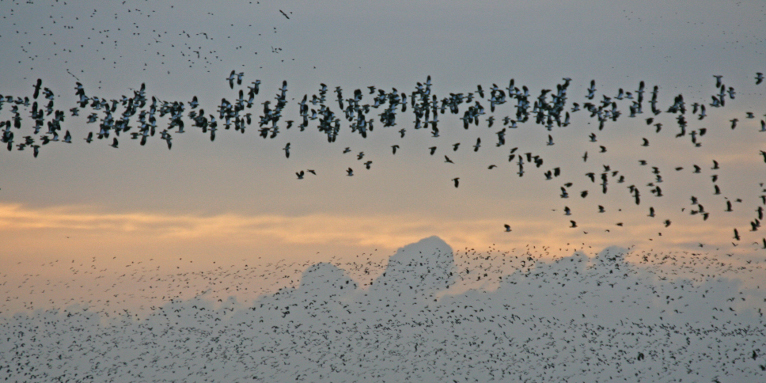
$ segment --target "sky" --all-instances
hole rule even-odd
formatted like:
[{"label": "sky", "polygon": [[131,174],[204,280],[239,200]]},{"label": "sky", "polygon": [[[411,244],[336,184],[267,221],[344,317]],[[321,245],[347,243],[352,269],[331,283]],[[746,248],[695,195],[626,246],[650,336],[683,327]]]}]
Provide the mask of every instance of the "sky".
[{"label": "sky", "polygon": [[[557,255],[568,256],[577,248],[592,256],[608,246],[661,251],[701,251],[736,262],[759,261],[764,255],[763,231],[749,232],[764,189],[766,133],[758,133],[765,113],[765,84],[755,85],[755,72],[766,72],[763,1],[718,2],[652,1],[491,1],[349,2],[329,1],[231,1],[225,8],[198,1],[22,2],[1,0],[0,95],[31,98],[37,78],[55,94],[55,108],[66,112],[62,128],[71,132],[72,144],[55,142],[42,146],[36,159],[31,149],[0,152],[0,261],[7,266],[3,277],[10,285],[28,278],[67,280],[72,276],[54,267],[40,267],[58,261],[83,265],[92,260],[118,259],[121,266],[151,262],[198,271],[221,265],[284,261],[300,265],[373,253],[374,262],[384,262],[397,248],[435,234],[457,249],[517,248],[529,245],[562,249]],[[619,101],[620,119],[600,130],[587,111],[572,112],[571,126],[549,130],[530,121],[508,131],[506,146],[495,147],[503,116],[516,112],[511,103],[498,106],[493,128],[483,116],[479,125],[464,130],[458,115],[440,114],[440,138],[414,129],[412,109],[398,114],[396,128],[384,128],[380,122],[366,140],[351,132],[345,119],[337,142],[329,143],[313,121],[305,131],[284,128],[284,119],[299,120],[298,103],[328,85],[328,104],[340,115],[333,90],[341,86],[345,99],[361,88],[365,103],[373,103],[368,87],[409,94],[430,76],[437,97],[507,86],[510,79],[528,87],[531,99],[569,78],[567,107],[585,103],[591,80],[596,80],[595,102],[646,83],[646,99],[656,84],[662,131],[645,122],[649,112],[629,119],[629,100]],[[253,125],[244,134],[220,129],[213,143],[187,120],[186,132],[173,134],[172,150],[156,136],[143,147],[123,133],[118,150],[110,146],[112,138],[86,143],[83,139],[98,126],[87,122],[88,109],[75,118],[68,110],[76,105],[75,84],[81,82],[87,95],[116,101],[145,85],[147,97],[189,103],[195,95],[208,114],[257,79],[263,83],[251,112],[256,122],[264,100],[272,100],[286,80],[288,101],[278,137],[262,139]],[[708,129],[697,148],[687,135],[676,139],[675,115],[664,112],[681,93],[689,109],[694,102],[708,105],[704,121],[687,111],[688,132]],[[612,184],[606,195],[584,175],[602,173],[605,165],[627,177],[626,185]],[[527,164],[523,178],[508,157],[513,146],[546,159],[539,169]],[[737,93],[723,108],[711,107],[711,95],[717,94],[715,74]],[[27,108],[21,105],[23,126],[16,134],[16,144],[34,127]],[[661,172],[663,197],[652,196],[653,166]],[[243,73],[243,84],[230,88],[227,78],[232,70]],[[632,183],[641,189],[642,201],[637,207],[626,187]],[[710,215],[705,221],[690,201],[694,195]],[[0,121],[12,120],[11,102],[0,109]],[[548,182],[542,173],[557,166],[563,174]],[[569,199],[560,198],[562,185],[572,181]],[[471,149],[477,138],[482,138],[481,151]],[[296,172],[315,170],[299,181]],[[5,306],[11,311],[24,306],[18,302]],[[732,201],[733,212],[724,212],[726,201]],[[282,149],[290,142],[290,158]],[[733,240],[734,227],[743,238]],[[549,133],[556,145],[546,145]],[[657,217],[647,217],[651,205]]]},{"label": "sky", "polygon": [[[600,1],[230,1],[224,5],[198,1],[0,1],[0,96],[0,131],[14,133],[10,152],[0,147],[0,355],[0,376],[16,381],[85,380],[242,380],[591,381],[635,380],[764,381],[763,323],[766,238],[758,217],[766,203],[766,95],[755,74],[766,72],[766,4],[761,1]],[[143,145],[129,136],[139,130],[138,113],[130,118],[131,131],[85,142],[107,115],[92,106],[95,96],[114,105],[117,117],[142,88],[148,103],[183,103],[184,133],[158,112],[156,133]],[[547,128],[531,119],[512,127],[519,95],[491,111],[489,97],[494,84],[505,93],[511,79],[532,105],[544,89],[546,103],[565,86],[565,108],[571,123]],[[232,103],[258,79],[260,86],[245,133],[219,126],[215,140],[192,123],[191,110],[217,116],[223,99]],[[414,125],[418,86],[440,100],[459,93],[473,100],[459,104],[459,114],[439,113],[439,137]],[[320,94],[322,83],[328,87],[326,106],[339,117],[340,131],[334,143],[318,130],[318,119],[301,131],[300,99]],[[365,139],[352,130],[335,98],[339,86],[346,106],[359,88],[373,128]],[[374,97],[407,96],[407,111],[398,106],[395,127],[384,127]],[[260,138],[258,122],[268,100],[272,110],[283,92],[286,105],[276,126]],[[39,133],[34,133],[33,102],[44,108],[54,101]],[[461,116],[481,103],[485,113],[465,130]],[[56,110],[63,112],[58,142],[46,132]],[[620,118],[606,121],[602,130],[590,111],[597,107]],[[642,113],[630,117],[641,82],[644,86]],[[682,94],[687,112],[669,112]],[[649,101],[656,86],[658,114],[651,113]],[[91,104],[79,106],[78,82]],[[242,74],[243,84],[228,81],[231,72]],[[677,119],[681,113],[688,124],[682,133]],[[172,135],[172,149],[160,136]],[[605,173],[608,193],[599,184]]]}]

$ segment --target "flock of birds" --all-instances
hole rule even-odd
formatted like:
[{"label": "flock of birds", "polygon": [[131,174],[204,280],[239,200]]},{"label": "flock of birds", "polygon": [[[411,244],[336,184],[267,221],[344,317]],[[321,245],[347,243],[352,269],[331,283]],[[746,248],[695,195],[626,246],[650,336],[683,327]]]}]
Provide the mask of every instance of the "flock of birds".
[{"label": "flock of birds", "polygon": [[[20,276],[0,271],[0,290],[6,298],[0,305],[0,380],[20,382],[79,381],[478,381],[664,381],[761,382],[766,380],[766,336],[764,324],[763,261],[758,257],[728,259],[697,252],[669,253],[608,248],[590,260],[583,252],[530,246],[508,252],[455,251],[435,237],[404,247],[384,263],[370,258],[342,263],[248,265],[195,272],[161,270],[143,262],[104,266],[101,259],[86,264],[52,261],[39,266],[57,270],[57,277],[41,281],[40,273]],[[569,101],[571,79],[565,78],[553,89],[532,90],[516,81],[437,96],[430,77],[408,92],[371,86],[351,92],[321,84],[317,94],[289,99],[286,81],[263,101],[261,80],[246,81],[244,72],[233,71],[224,79],[235,95],[206,106],[195,96],[189,101],[168,101],[148,94],[145,85],[119,98],[94,95],[75,74],[66,70],[76,81],[74,105],[62,106],[61,97],[41,79],[30,85],[30,95],[0,95],[0,137],[7,150],[44,158],[49,145],[104,144],[116,149],[161,138],[169,151],[186,131],[200,131],[213,141],[222,130],[255,130],[261,139],[278,141],[286,159],[303,148],[286,135],[315,129],[332,144],[345,129],[365,139],[374,132],[391,131],[401,141],[383,149],[392,156],[411,150],[406,141],[421,134],[435,143],[418,149],[448,167],[460,162],[462,152],[503,151],[501,160],[486,164],[489,171],[510,167],[516,176],[549,181],[560,198],[569,228],[583,228],[571,199],[623,191],[663,228],[673,224],[664,212],[645,202],[669,194],[663,183],[682,170],[711,178],[710,191],[693,190],[683,211],[702,220],[754,206],[749,223],[732,229],[732,245],[739,245],[745,231],[759,232],[766,203],[766,179],[760,181],[757,200],[745,201],[722,183],[724,171],[737,171],[718,161],[668,168],[643,159],[637,161],[654,181],[647,184],[617,165],[594,160],[610,150],[601,133],[627,118],[634,118],[658,135],[643,137],[636,145],[650,147],[670,130],[692,150],[701,147],[713,129],[748,129],[766,137],[766,115],[750,111],[730,119],[726,127],[695,127],[736,99],[737,91],[716,74],[713,92],[701,100],[691,100],[678,93],[669,104],[661,104],[660,87],[643,84],[602,95],[592,80],[580,101]],[[185,66],[209,68],[236,54],[259,57],[271,40],[264,36],[259,47],[230,44],[233,51],[219,52],[235,24],[197,32],[148,22],[177,12],[172,9],[163,14],[123,3],[112,13],[93,9],[88,24],[60,8],[74,6],[56,2],[45,25],[29,33],[42,34],[49,45],[24,41],[21,54],[34,66],[59,54],[63,64],[80,56],[119,54],[112,65],[152,65],[170,71],[165,54],[181,56]],[[547,148],[566,146],[559,129],[584,126],[578,115],[595,122],[583,137],[592,147],[571,159],[597,168],[575,174],[555,161]],[[101,25],[134,30],[131,40],[157,61],[124,60],[114,31]],[[347,146],[337,152],[357,163],[343,170],[349,178],[374,169],[373,156]],[[235,298],[259,281],[289,282],[295,285],[242,302]],[[471,141],[443,142],[451,128],[473,133],[479,127],[492,130],[491,140],[478,133]],[[537,144],[515,140],[514,133],[531,126],[545,133]],[[250,37],[277,34],[277,26],[262,28],[255,21],[243,32]],[[444,181],[451,188],[465,187],[470,178],[457,173]],[[322,169],[299,169],[294,176],[304,182],[322,174]],[[200,24],[224,19],[210,12],[196,19]],[[593,211],[608,213],[609,204],[597,201]],[[766,162],[766,150],[751,154]],[[758,71],[754,85],[761,85],[765,77]],[[13,7],[5,17],[13,18],[20,7]],[[704,199],[713,197],[717,205],[713,209]],[[766,237],[754,243],[766,250]],[[282,49],[271,45],[271,54],[280,55]],[[279,10],[281,16],[290,21],[292,13]],[[136,315],[136,306],[149,312]]]},{"label": "flock of birds", "polygon": [[[144,72],[158,69],[166,75],[187,69],[208,71],[226,62],[244,62],[270,55],[278,62],[295,61],[285,57],[278,33],[292,15],[292,11],[264,9],[258,1],[236,3],[224,10],[205,7],[186,9],[183,18],[167,24],[166,19],[175,17],[183,6],[180,2],[153,4],[124,1],[107,4],[76,2],[41,2],[4,0],[2,5],[7,27],[6,33],[0,33],[9,48],[17,48],[12,55],[20,59],[18,63],[36,71],[48,65],[67,68],[66,72],[75,79],[86,74],[87,70],[82,68],[89,61],[100,60],[106,69],[110,65],[116,74],[128,68]],[[232,14],[247,15],[240,24],[228,22]]]},{"label": "flock of birds", "polygon": [[[548,147],[562,143],[555,139],[558,129],[570,126],[574,115],[583,114],[597,122],[597,130],[587,132],[588,142],[594,144],[594,150],[586,150],[580,157],[584,163],[609,149],[599,141],[599,134],[621,118],[640,118],[657,134],[670,128],[659,119],[670,115],[675,121],[675,139],[688,140],[691,148],[700,148],[709,128],[689,126],[692,122],[705,120],[709,112],[720,109],[736,97],[736,89],[726,85],[720,75],[713,76],[715,92],[705,101],[688,103],[680,93],[674,97],[671,105],[659,105],[659,85],[648,88],[642,80],[634,91],[620,88],[616,95],[597,94],[596,82],[592,79],[582,102],[569,102],[568,91],[572,80],[564,77],[555,89],[541,89],[536,97],[526,85],[518,86],[512,78],[505,88],[494,84],[485,90],[480,84],[474,90],[441,96],[434,93],[430,76],[408,93],[393,88],[390,92],[370,85],[366,91],[355,89],[350,96],[345,96],[342,87],[334,87],[335,101],[329,99],[330,87],[321,83],[317,94],[305,94],[295,106],[296,119],[290,119],[287,81],[283,81],[273,99],[260,100],[261,79],[246,83],[244,73],[233,70],[225,80],[235,95],[232,99],[224,98],[211,108],[201,104],[196,95],[189,101],[168,101],[147,95],[145,83],[131,95],[111,99],[90,94],[79,81],[74,90],[76,104],[61,108],[56,102],[56,94],[39,79],[31,87],[32,95],[0,95],[0,113],[9,110],[10,118],[0,121],[1,140],[9,152],[30,150],[35,158],[51,143],[71,144],[81,139],[89,144],[99,140],[108,142],[111,147],[118,148],[128,139],[142,146],[155,137],[163,139],[170,151],[174,139],[189,129],[207,134],[212,142],[222,129],[243,133],[254,129],[262,139],[275,139],[290,130],[302,132],[315,127],[331,144],[336,141],[345,122],[350,133],[366,138],[376,129],[395,130],[400,140],[415,134],[427,134],[435,144],[425,149],[430,156],[442,155],[445,164],[455,164],[449,156],[468,145],[471,152],[509,147],[510,134],[530,123],[546,130],[547,139],[539,144]],[[584,198],[592,194],[589,189],[576,191],[571,189],[583,182],[605,194],[616,185],[622,184],[632,200],[639,206],[645,196],[662,197],[667,171],[645,159],[637,160],[654,180],[645,185],[630,180],[630,175],[607,163],[583,175],[563,173],[561,166],[543,167],[547,154],[540,149],[524,151],[515,146],[508,149],[506,163],[517,171],[518,178],[536,170],[547,181],[554,181],[563,201],[575,195]],[[466,132],[481,125],[495,130],[496,142],[488,143],[479,137],[473,142],[438,143],[445,129],[456,128],[456,124],[444,119],[452,114]],[[741,197],[725,194],[718,182],[720,172],[724,170],[716,159],[711,160],[712,195],[722,198],[723,212],[733,212],[736,205],[744,203]],[[766,198],[766,188],[761,181],[760,199],[747,229],[754,232],[760,230]],[[65,126],[65,119],[83,117],[97,128],[87,133],[77,132],[75,136]],[[707,220],[713,210],[705,207],[696,193],[689,196],[691,203],[688,212]],[[754,112],[748,111],[740,118],[731,118],[728,129],[752,129],[747,120],[758,120]],[[372,169],[373,162],[360,150],[355,157],[367,171]],[[303,180],[309,174],[318,175],[314,168],[296,171],[296,179]],[[740,227],[732,229],[732,243],[735,247],[741,239]],[[282,149],[287,159],[297,149],[288,141]],[[651,205],[646,208],[647,217],[654,218],[661,214]],[[766,119],[761,119],[755,131],[766,133]],[[391,155],[396,155],[405,144],[391,144]],[[701,175],[704,165],[692,164],[692,173]],[[762,72],[755,74],[755,86],[759,85],[765,80]],[[642,137],[640,147],[650,146],[650,138]],[[409,109],[415,118],[411,124],[404,115]],[[455,188],[459,188],[461,177],[450,179]],[[669,218],[661,219],[661,226],[668,227],[672,223]],[[354,167],[347,167],[346,176],[356,175]],[[572,216],[572,209],[564,205],[564,215]],[[577,220],[569,219],[569,227],[578,228]],[[766,163],[766,150],[756,154]],[[766,250],[766,237],[756,244]],[[603,204],[597,204],[599,214],[607,211]],[[346,146],[341,152],[345,155],[354,151]],[[488,165],[489,171],[498,167],[498,163]],[[672,169],[677,172],[684,170],[684,165]],[[511,232],[511,226],[505,223],[505,232]],[[621,103],[627,103],[627,110],[621,108]]]},{"label": "flock of birds", "polygon": [[[766,376],[764,263],[759,260],[745,266],[699,253],[668,253],[608,248],[591,259],[581,251],[528,246],[509,251],[465,249],[457,252],[435,236],[402,248],[381,264],[365,255],[342,263],[294,264],[281,261],[265,266],[218,267],[203,272],[163,271],[149,263],[122,266],[110,257],[70,265],[71,279],[32,282],[28,275],[18,287],[4,274],[0,286],[11,297],[22,289],[36,290],[38,298],[83,284],[83,272],[103,284],[89,283],[87,300],[0,317],[0,379],[15,382],[84,381],[418,381],[422,382],[553,381],[717,381],[758,382]],[[293,278],[300,283],[244,302],[234,298],[259,278]],[[149,312],[140,315],[126,301],[134,288]],[[199,292],[197,297],[179,296],[190,286]],[[50,268],[70,264],[56,260]],[[691,267],[688,276],[677,273]],[[473,283],[467,292],[459,286]],[[752,284],[748,289],[735,279]],[[122,274],[116,281],[110,273]]]}]

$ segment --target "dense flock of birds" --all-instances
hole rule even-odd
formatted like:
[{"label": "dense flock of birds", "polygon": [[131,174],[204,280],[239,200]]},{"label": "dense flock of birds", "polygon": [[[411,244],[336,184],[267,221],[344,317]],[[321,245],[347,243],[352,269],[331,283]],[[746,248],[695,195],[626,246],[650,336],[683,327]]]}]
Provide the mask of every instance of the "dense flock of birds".
[{"label": "dense flock of birds", "polygon": [[[715,75],[711,82],[715,91],[704,101],[687,102],[682,94],[674,96],[671,105],[659,105],[659,86],[648,87],[641,80],[634,91],[621,89],[615,95],[597,94],[596,81],[592,79],[582,102],[569,102],[570,78],[565,78],[553,89],[543,89],[535,96],[526,85],[517,85],[512,78],[504,88],[494,84],[486,89],[479,85],[473,90],[440,96],[434,93],[430,76],[408,93],[394,88],[389,91],[373,86],[355,90],[348,97],[340,86],[333,88],[334,100],[330,99],[331,88],[322,83],[316,94],[305,94],[295,106],[297,119],[290,119],[287,81],[283,81],[273,99],[261,95],[261,80],[245,81],[245,73],[233,71],[224,79],[235,95],[232,99],[224,98],[211,108],[201,104],[196,95],[189,101],[167,101],[148,95],[144,83],[128,97],[108,98],[92,94],[78,81],[74,90],[76,104],[62,107],[56,103],[56,94],[39,79],[30,87],[31,95],[0,95],[0,113],[9,112],[10,117],[1,121],[2,141],[8,151],[29,151],[36,159],[48,144],[104,141],[116,149],[128,140],[142,146],[157,136],[171,149],[175,138],[191,129],[208,135],[211,142],[222,129],[242,133],[254,129],[262,139],[275,139],[290,130],[301,132],[314,128],[331,143],[336,141],[346,123],[349,133],[366,138],[378,130],[396,131],[401,143],[390,145],[391,156],[404,149],[406,137],[422,133],[433,139],[434,144],[423,148],[429,155],[443,157],[444,164],[455,164],[454,153],[467,146],[469,151],[498,150],[508,146],[514,132],[530,124],[546,131],[547,138],[539,146],[567,145],[555,139],[561,129],[571,126],[573,115],[582,114],[596,122],[597,129],[584,132],[593,149],[583,151],[578,160],[584,163],[609,150],[597,137],[621,118],[641,119],[658,138],[662,130],[675,129],[674,139],[687,140],[691,149],[701,147],[709,129],[722,129],[692,126],[736,98],[737,91],[724,83],[723,76]],[[603,163],[585,174],[565,174],[560,166],[548,166],[542,149],[521,150],[515,146],[507,149],[505,164],[520,177],[534,171],[558,188],[560,199],[583,198],[599,193],[603,195],[619,185],[638,206],[647,196],[663,198],[663,183],[672,173],[686,170],[696,174],[708,173],[712,183],[709,194],[720,200],[721,209],[703,205],[699,190],[689,195],[688,213],[706,221],[713,212],[733,212],[741,204],[756,206],[748,226],[732,228],[732,244],[736,247],[741,239],[740,230],[758,231],[761,226],[766,198],[766,179],[760,180],[759,201],[747,201],[720,186],[719,177],[726,170],[715,158],[708,164],[696,164],[668,169],[640,157],[637,162],[654,181],[642,185],[616,166]],[[460,124],[465,131],[485,126],[495,130],[495,141],[487,143],[479,137],[470,142],[443,143],[439,139],[445,129],[457,129]],[[743,116],[730,119],[726,130],[746,129],[766,134],[766,118],[748,110]],[[76,116],[97,128],[87,133],[79,131],[73,136],[65,121]],[[362,169],[371,170],[374,162],[364,152],[345,147],[340,153],[354,155]],[[661,227],[669,227],[672,222],[653,206],[646,206],[647,216],[661,221]],[[565,205],[562,210],[569,218],[569,228],[579,227],[571,209]],[[299,148],[282,139],[285,159]],[[315,168],[296,171],[296,179],[304,180],[308,174],[317,175]],[[647,147],[656,139],[650,136],[641,138],[640,147]],[[461,178],[457,175],[450,180],[455,189],[459,187]],[[754,78],[758,87],[765,78],[759,71]],[[761,157],[766,164],[766,149],[751,155]],[[355,176],[355,167],[347,167],[345,175]],[[596,203],[599,213],[606,213],[605,205]],[[666,116],[672,119],[673,126],[659,120]],[[766,237],[756,243],[766,250]],[[504,164],[491,163],[489,171]],[[461,122],[446,121],[450,115]],[[509,224],[505,224],[505,232],[513,231]],[[415,121],[405,116],[409,109]],[[585,184],[588,189],[572,190]]]},{"label": "dense flock of birds", "polygon": [[[531,246],[509,252],[456,251],[434,236],[401,249],[385,263],[369,258],[357,261],[297,265],[282,261],[258,267],[217,268],[200,272],[167,272],[140,262],[120,267],[67,264],[70,280],[60,276],[40,283],[40,274],[17,276],[0,273],[0,289],[7,298],[0,305],[0,380],[20,382],[79,381],[519,381],[664,381],[761,382],[766,380],[766,337],[764,323],[763,262],[757,256],[740,262],[695,252],[681,254],[608,248],[595,257]],[[224,80],[234,94],[210,106],[193,96],[190,101],[166,100],[148,94],[146,85],[120,97],[97,95],[67,68],[75,81],[75,104],[62,106],[61,98],[42,79],[30,84],[30,94],[0,95],[0,135],[7,150],[44,158],[47,145],[106,144],[116,149],[160,138],[170,151],[174,141],[187,131],[200,131],[213,141],[221,131],[255,131],[259,137],[279,143],[286,159],[301,148],[287,133],[317,130],[331,144],[346,130],[365,139],[374,132],[393,131],[402,142],[384,148],[388,155],[420,149],[448,167],[460,161],[455,152],[503,151],[502,160],[487,164],[488,170],[509,167],[515,176],[548,180],[564,202],[619,190],[646,209],[646,215],[665,228],[673,222],[645,200],[664,197],[663,183],[675,172],[687,171],[711,178],[710,190],[692,190],[685,211],[701,220],[745,208],[753,214],[748,223],[732,229],[732,245],[739,245],[744,231],[759,232],[766,203],[766,179],[760,180],[757,201],[743,201],[718,180],[725,171],[737,171],[717,161],[668,168],[643,158],[636,160],[654,180],[647,185],[617,165],[594,160],[611,149],[600,136],[620,119],[633,118],[653,131],[636,144],[646,148],[671,134],[692,150],[702,147],[711,129],[746,129],[766,138],[766,114],[753,110],[730,119],[728,126],[695,126],[736,99],[737,91],[716,74],[706,99],[690,100],[679,94],[663,105],[659,86],[640,83],[599,95],[595,79],[579,101],[569,102],[571,79],[565,78],[553,89],[532,90],[513,81],[437,96],[430,76],[408,92],[371,86],[349,92],[321,84],[318,93],[291,100],[285,80],[271,97],[260,94],[265,85],[234,69]],[[164,17],[148,7],[122,3],[112,15],[94,8],[85,21],[54,7],[73,7],[56,1],[48,23],[38,31],[49,45],[28,43],[20,46],[26,63],[35,66],[58,55],[64,68],[78,56],[95,55],[115,66],[139,63],[122,57],[121,28],[132,31],[133,42],[157,60],[138,64],[170,70],[171,54],[181,57],[185,65],[207,69],[238,52],[261,58],[278,27],[253,24],[236,33],[233,24],[202,31],[149,22]],[[543,148],[567,146],[558,129],[581,126],[578,115],[595,122],[584,134],[592,147],[571,159],[596,168],[575,175],[556,165]],[[359,164],[343,169],[348,178],[375,169],[371,154],[347,146],[337,151]],[[492,139],[443,142],[448,129],[492,129]],[[236,299],[256,281],[295,284],[271,293],[254,295],[246,304]],[[544,130],[545,140],[520,148],[512,135],[522,129]],[[234,52],[218,51],[239,32],[262,40],[258,46],[230,44]],[[573,208],[562,206],[569,228],[583,228]],[[413,149],[405,143],[415,135],[424,135],[435,144]],[[323,175],[321,169],[298,169],[297,181]],[[465,185],[467,178],[457,174],[444,182],[452,189]],[[195,19],[200,24],[222,19],[210,12]],[[56,260],[40,266],[61,269],[65,262]],[[593,207],[606,214],[610,207],[599,201]],[[709,194],[716,198],[716,208],[702,201]],[[14,6],[4,18],[14,18],[21,8]],[[766,164],[766,150],[752,153]],[[759,87],[765,78],[759,71],[753,80]],[[283,49],[271,44],[270,53],[279,56]],[[292,12],[279,11],[284,20],[290,20]],[[766,237],[754,244],[766,250]]]},{"label": "dense flock of birds", "polygon": [[[124,304],[126,290],[105,282],[106,294],[89,289],[93,301],[0,317],[0,377],[14,382],[87,381],[414,381],[428,382],[545,381],[569,382],[596,381],[715,381],[759,382],[766,378],[766,336],[764,322],[763,261],[742,266],[700,253],[689,254],[626,250],[612,246],[591,259],[580,251],[550,258],[554,249],[529,246],[511,251],[455,251],[435,236],[400,249],[380,265],[363,257],[343,267],[330,263],[296,266],[282,261],[269,267],[219,268],[194,274],[185,272],[152,275],[151,265],[144,271],[133,270],[119,285],[140,285],[145,296],[163,294],[163,286],[176,286],[175,294],[156,302],[144,316]],[[246,288],[257,273],[295,276],[300,283],[256,298],[245,304],[232,297],[233,291]],[[183,299],[176,295],[191,283],[202,290],[216,288],[219,294]],[[22,283],[23,288],[60,290],[83,283],[73,281],[71,286],[57,286],[55,280],[39,286]],[[98,265],[92,276],[103,281],[110,272]],[[91,269],[87,263],[72,269],[73,276]],[[113,300],[105,305],[94,302],[101,294]],[[466,291],[456,287],[469,283],[477,287]],[[689,267],[687,277],[675,273]]]}]

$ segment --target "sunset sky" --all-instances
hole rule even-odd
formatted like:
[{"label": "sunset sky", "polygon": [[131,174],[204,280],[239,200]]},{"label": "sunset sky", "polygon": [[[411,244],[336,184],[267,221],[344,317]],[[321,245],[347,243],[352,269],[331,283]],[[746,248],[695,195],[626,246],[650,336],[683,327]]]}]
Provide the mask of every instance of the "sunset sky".
[{"label": "sunset sky", "polygon": [[[324,1],[231,1],[224,5],[200,1],[0,1],[0,95],[31,98],[37,78],[55,93],[55,108],[66,112],[63,130],[70,130],[73,143],[50,142],[35,159],[30,148],[0,152],[0,259],[5,277],[34,273],[44,262],[119,258],[125,263],[156,260],[169,265],[181,258],[199,263],[237,263],[255,260],[324,261],[367,253],[383,259],[401,246],[435,234],[456,249],[516,248],[529,244],[588,249],[593,254],[610,245],[667,251],[697,249],[717,254],[737,253],[745,259],[764,256],[764,231],[749,232],[766,183],[766,133],[758,133],[766,114],[766,84],[755,85],[756,72],[766,72],[766,4],[762,1],[600,1]],[[623,115],[600,132],[587,111],[572,113],[572,125],[549,132],[532,120],[507,133],[507,145],[495,147],[503,116],[516,114],[512,102],[499,106],[491,129],[483,116],[480,125],[464,130],[459,115],[440,114],[441,138],[413,129],[413,111],[399,113],[394,129],[377,125],[367,140],[350,131],[344,119],[338,141],[330,144],[313,121],[304,132],[283,127],[276,139],[259,138],[256,122],[264,101],[273,100],[284,79],[288,85],[285,119],[298,120],[298,104],[303,95],[317,94],[321,83],[328,85],[328,102],[342,118],[333,90],[340,85],[345,99],[361,88],[365,103],[373,103],[367,86],[409,93],[429,76],[433,79],[432,92],[442,98],[493,86],[527,85],[531,99],[571,77],[567,105],[584,102],[591,79],[596,81],[596,104],[606,95],[613,98],[620,88],[633,93],[644,80],[647,94],[658,85],[661,132],[645,122],[651,112],[629,119],[629,100],[618,103]],[[251,111],[255,123],[245,134],[221,129],[213,143],[187,120],[186,134],[173,133],[172,151],[156,136],[143,147],[123,133],[118,150],[109,146],[112,138],[86,143],[82,140],[99,126],[87,123],[88,110],[73,118],[68,110],[76,105],[75,83],[82,83],[88,96],[119,100],[145,84],[147,97],[188,103],[195,95],[208,114],[215,114],[222,97],[233,102],[239,90],[259,78],[262,88]],[[708,105],[704,121],[687,111],[688,130],[708,129],[698,148],[687,137],[677,138],[676,115],[664,112],[681,93],[690,110],[693,102]],[[604,164],[628,178],[604,195],[584,174],[602,172]],[[512,147],[546,157],[540,169],[528,164],[523,178],[507,157]],[[722,109],[709,106],[716,89],[716,74],[737,93]],[[14,130],[17,143],[33,131],[33,121],[22,105],[22,130]],[[654,197],[646,184],[655,181],[652,166],[660,168],[664,197]],[[691,215],[690,196],[697,196],[711,216]],[[243,85],[230,89],[227,79],[231,71],[244,72]],[[642,202],[638,207],[625,188],[632,183],[642,189]],[[563,176],[546,182],[543,171],[560,166]],[[12,120],[11,102],[0,109],[0,121]],[[563,183],[573,182],[568,200],[559,197]],[[309,168],[317,172],[298,181],[295,173]],[[743,238],[732,247],[734,227]],[[726,200],[733,201],[734,212],[724,212]],[[713,195],[715,174],[722,195]],[[589,133],[598,135],[598,143],[589,142]],[[556,145],[545,145],[550,133]],[[291,143],[289,159],[282,149]],[[471,148],[481,138],[481,151]],[[658,216],[647,217],[651,205]],[[370,171],[362,162],[373,160]]]}]

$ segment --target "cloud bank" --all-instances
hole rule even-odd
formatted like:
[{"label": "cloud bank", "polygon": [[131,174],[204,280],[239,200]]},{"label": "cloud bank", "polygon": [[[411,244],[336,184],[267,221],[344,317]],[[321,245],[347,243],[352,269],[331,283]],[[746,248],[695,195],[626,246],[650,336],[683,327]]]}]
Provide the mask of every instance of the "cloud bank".
[{"label": "cloud bank", "polygon": [[[717,274],[695,279],[671,278],[625,259],[628,250],[610,246],[592,259],[580,253],[550,261],[515,256],[521,265],[514,274],[498,276],[486,267],[459,270],[452,248],[435,236],[401,248],[389,260],[387,268],[365,289],[337,265],[317,263],[306,268],[297,287],[285,288],[243,306],[234,297],[214,303],[202,296],[189,300],[176,300],[154,309],[150,316],[139,320],[129,311],[108,321],[83,305],[6,317],[0,332],[0,375],[11,381],[93,380],[98,381],[404,381],[557,381],[580,382],[607,381],[762,381],[766,375],[763,290],[745,288],[739,280]],[[498,279],[496,290],[476,289],[458,293],[455,287],[463,280]]]}]

